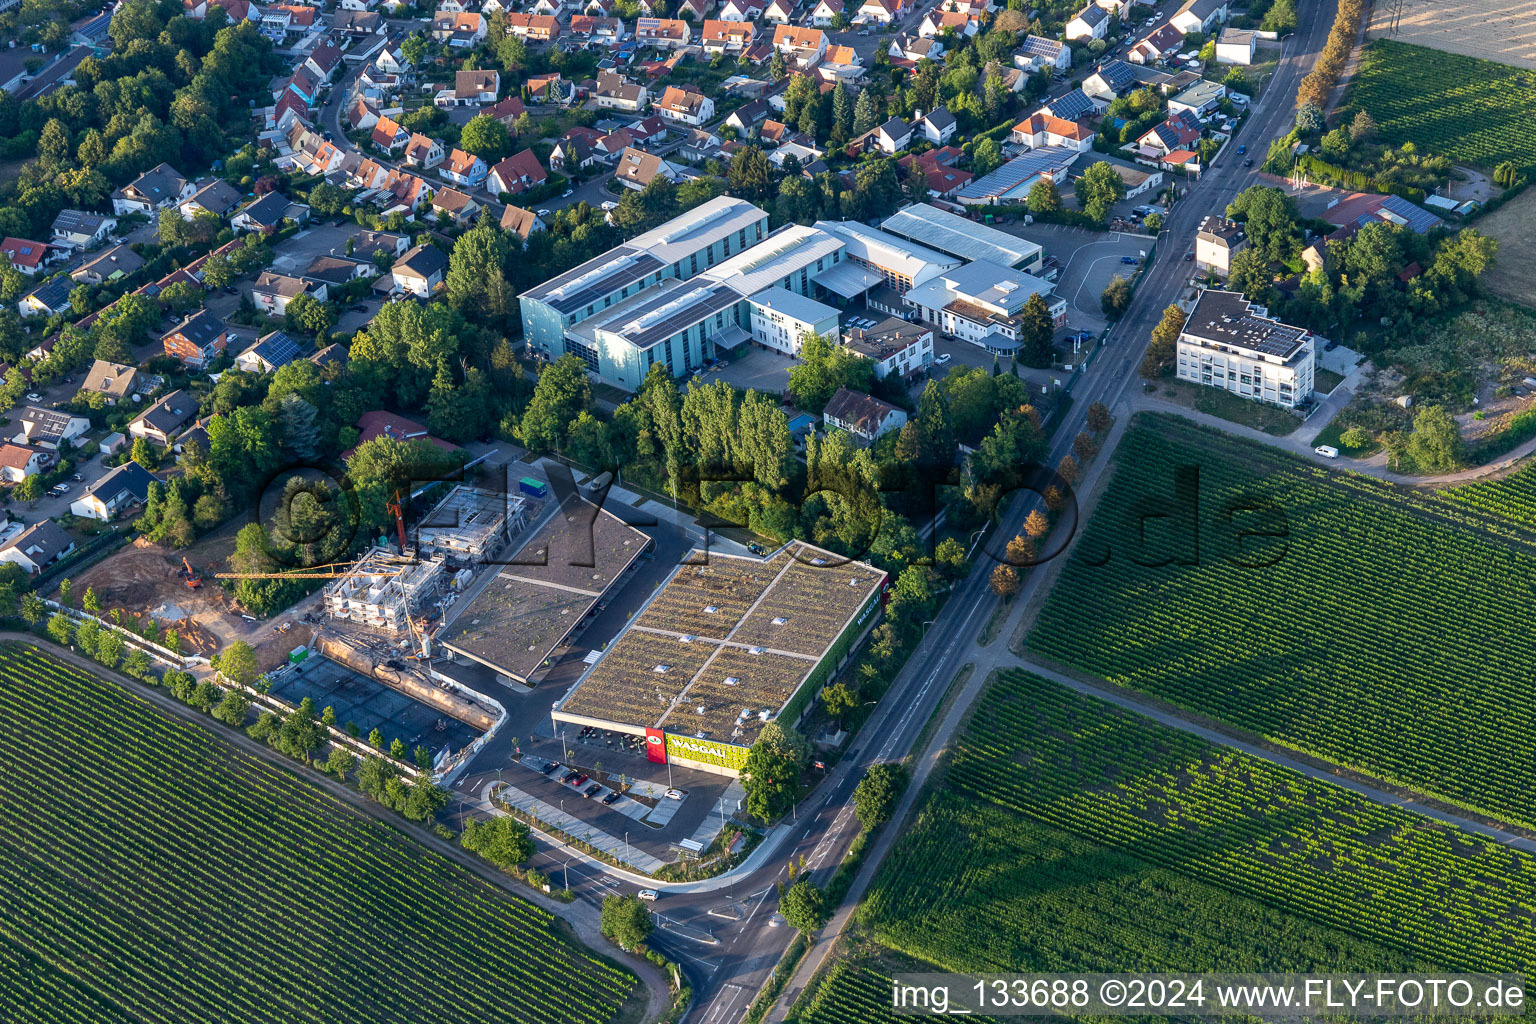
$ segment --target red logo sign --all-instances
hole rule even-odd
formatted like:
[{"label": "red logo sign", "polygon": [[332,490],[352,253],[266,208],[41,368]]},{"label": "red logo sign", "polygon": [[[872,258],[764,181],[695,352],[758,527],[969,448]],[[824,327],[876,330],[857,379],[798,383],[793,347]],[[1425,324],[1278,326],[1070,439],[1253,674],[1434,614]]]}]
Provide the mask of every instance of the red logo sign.
[{"label": "red logo sign", "polygon": [[665,735],[662,730],[654,728],[647,728],[645,733],[647,754],[649,762],[662,763],[667,763]]}]

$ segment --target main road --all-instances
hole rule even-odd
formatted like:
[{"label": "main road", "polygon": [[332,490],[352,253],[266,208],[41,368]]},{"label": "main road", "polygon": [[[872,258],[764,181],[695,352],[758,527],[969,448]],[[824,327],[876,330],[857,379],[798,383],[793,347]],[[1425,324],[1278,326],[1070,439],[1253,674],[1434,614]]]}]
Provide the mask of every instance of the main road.
[{"label": "main road", "polygon": [[[788,862],[804,859],[813,881],[825,882],[841,860],[857,830],[851,793],[870,764],[911,755],[920,732],[939,706],[956,672],[967,663],[978,665],[961,701],[978,691],[986,667],[996,662],[1008,639],[1005,630],[998,648],[981,648],[977,638],[998,605],[981,565],[958,586],[837,767],[769,840],[775,844],[765,864],[709,886],[662,892],[654,908],[660,924],[652,943],[682,966],[693,986],[696,1001],[685,1020],[699,1024],[736,1024],[768,979],[793,934],[775,918],[776,884],[786,879]],[[1049,464],[1058,464],[1085,426],[1086,408],[1096,401],[1118,411],[1136,380],[1139,360],[1164,307],[1180,298],[1190,272],[1181,255],[1204,215],[1222,212],[1231,199],[1257,179],[1228,145],[1171,210],[1159,239],[1159,258],[1147,269],[1125,317],[1109,331],[1108,340],[1073,389],[1074,405],[1051,436]],[[1282,62],[1237,135],[1259,158],[1273,139],[1289,132],[1297,87],[1323,46],[1335,15],[1337,0],[1302,0],[1302,29],[1286,41]],[[578,898],[598,903],[608,893],[636,891],[635,880],[543,840],[534,864],[557,882],[567,882]],[[848,918],[846,907],[823,933],[791,991],[802,985],[805,973],[823,959]],[[928,766],[960,718],[956,711],[947,716],[931,738],[919,766]],[[1020,500],[1007,513],[993,537],[1013,537],[1032,505]],[[897,830],[890,828],[872,851],[858,882],[864,883]],[[1049,575],[1032,572],[1018,606]],[[1120,432],[1116,429],[1094,466],[1106,465]],[[863,888],[857,883],[849,903]]]}]

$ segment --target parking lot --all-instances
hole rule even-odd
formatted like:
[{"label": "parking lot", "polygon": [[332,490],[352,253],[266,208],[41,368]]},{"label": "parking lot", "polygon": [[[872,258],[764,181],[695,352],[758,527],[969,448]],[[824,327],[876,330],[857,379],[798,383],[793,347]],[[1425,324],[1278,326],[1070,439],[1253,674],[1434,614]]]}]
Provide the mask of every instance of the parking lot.
[{"label": "parking lot", "polygon": [[752,389],[771,395],[781,395],[788,388],[788,370],[798,362],[793,357],[762,348],[750,342],[745,342],[732,352],[725,355],[726,366],[712,368],[702,374],[706,384],[720,378],[740,389]]},{"label": "parking lot", "polygon": [[[1059,264],[1060,274],[1054,286],[1056,294],[1068,301],[1067,326],[1069,330],[1102,331],[1108,323],[1101,310],[1100,296],[1115,275],[1131,277],[1154,239],[1148,236],[1115,232],[1102,232],[1062,225],[1009,223],[999,226],[1004,230],[1043,245],[1046,258],[1054,258]],[[1136,259],[1137,265],[1125,264],[1125,259]]]}]

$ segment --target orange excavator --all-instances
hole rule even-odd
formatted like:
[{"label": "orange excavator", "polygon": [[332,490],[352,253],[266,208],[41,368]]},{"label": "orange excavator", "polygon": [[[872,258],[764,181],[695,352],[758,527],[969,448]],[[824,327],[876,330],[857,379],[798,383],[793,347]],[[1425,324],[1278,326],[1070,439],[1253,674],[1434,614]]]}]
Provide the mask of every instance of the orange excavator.
[{"label": "orange excavator", "polygon": [[201,580],[199,575],[191,566],[185,555],[182,560],[182,569],[181,574],[188,589],[198,589],[201,585]]}]

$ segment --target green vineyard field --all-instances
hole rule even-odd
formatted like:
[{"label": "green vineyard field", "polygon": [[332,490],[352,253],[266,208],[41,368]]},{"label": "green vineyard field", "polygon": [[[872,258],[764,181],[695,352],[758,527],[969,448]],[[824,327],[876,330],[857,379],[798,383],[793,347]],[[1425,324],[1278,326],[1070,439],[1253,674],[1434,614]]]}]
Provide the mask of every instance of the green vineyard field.
[{"label": "green vineyard field", "polygon": [[202,727],[171,720],[112,682],[78,671],[32,647],[0,645],[0,827],[0,889],[6,893],[6,913],[0,923],[0,1020],[22,1024],[185,1024],[198,1021],[285,1024],[458,1022],[464,1024],[607,1024],[638,986],[634,976],[564,937],[551,914],[495,888],[385,824],[354,812],[302,777],[242,751]]},{"label": "green vineyard field", "polygon": [[[1536,549],[1515,498],[1496,508],[1492,494],[1423,495],[1350,474],[1340,474],[1259,445],[1224,437],[1170,417],[1139,418],[1120,449],[1113,479],[1026,644],[1038,654],[1359,771],[1526,825],[1536,824],[1528,794],[1536,736],[1536,638],[1528,626],[1536,586]],[[1190,517],[1166,516],[1180,465],[1198,470],[1198,553]],[[1284,538],[1236,534],[1285,530]]]},{"label": "green vineyard field", "polygon": [[1448,156],[1457,161],[1490,169],[1503,160],[1513,160],[1526,174],[1536,169],[1536,121],[1531,118],[1530,71],[1509,65],[1387,39],[1378,39],[1365,48],[1346,102],[1349,108],[1367,110],[1377,122],[1381,139],[1396,144],[1411,142],[1424,154]]}]

